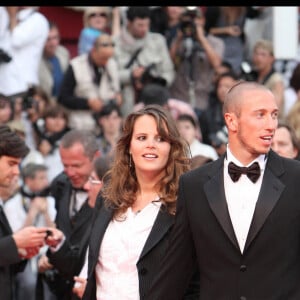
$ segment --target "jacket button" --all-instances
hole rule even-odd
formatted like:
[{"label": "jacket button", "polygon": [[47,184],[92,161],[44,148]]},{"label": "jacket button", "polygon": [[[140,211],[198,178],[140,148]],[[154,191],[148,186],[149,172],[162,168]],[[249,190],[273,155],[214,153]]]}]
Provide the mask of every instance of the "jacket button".
[{"label": "jacket button", "polygon": [[243,272],[245,272],[247,269],[246,265],[241,265],[240,267],[240,271]]},{"label": "jacket button", "polygon": [[139,275],[146,275],[147,273],[147,269],[146,268],[142,268],[139,273],[141,274]]}]

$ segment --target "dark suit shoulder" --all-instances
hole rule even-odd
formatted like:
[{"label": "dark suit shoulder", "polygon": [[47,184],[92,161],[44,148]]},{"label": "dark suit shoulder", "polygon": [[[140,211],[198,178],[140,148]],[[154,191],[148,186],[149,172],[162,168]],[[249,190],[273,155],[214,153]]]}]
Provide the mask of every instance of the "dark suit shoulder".
[{"label": "dark suit shoulder", "polygon": [[288,174],[299,174],[300,170],[300,161],[299,161],[295,159],[286,158],[278,155],[278,154],[271,150],[269,154],[268,161],[266,167],[273,171],[273,173],[277,174],[279,176],[284,173],[288,172]]},{"label": "dark suit shoulder", "polygon": [[212,177],[215,173],[219,171],[222,166],[223,168],[223,162],[224,162],[223,158],[220,158],[216,160],[205,164],[189,171],[183,174],[181,177],[185,180],[187,179],[198,178],[202,176],[208,177]]},{"label": "dark suit shoulder", "polygon": [[291,169],[289,168],[296,170],[294,171],[299,171],[300,167],[300,161],[299,161],[295,159],[286,158],[282,157],[284,165],[288,168]]},{"label": "dark suit shoulder", "polygon": [[51,185],[51,186],[55,186],[57,183],[62,182],[62,183],[69,182],[69,180],[67,176],[64,172],[62,172],[59,174],[52,180]]},{"label": "dark suit shoulder", "polygon": [[56,194],[58,190],[63,189],[67,186],[70,186],[71,184],[67,176],[63,171],[62,173],[58,174],[52,181],[50,187],[51,194],[54,195]]}]

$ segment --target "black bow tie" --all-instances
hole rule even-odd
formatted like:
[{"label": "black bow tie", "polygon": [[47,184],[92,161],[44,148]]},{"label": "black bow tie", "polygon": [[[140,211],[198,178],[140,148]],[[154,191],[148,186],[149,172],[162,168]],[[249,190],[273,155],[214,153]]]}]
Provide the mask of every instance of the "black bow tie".
[{"label": "black bow tie", "polygon": [[72,190],[75,192],[88,192],[83,188],[74,188],[73,186]]},{"label": "black bow tie", "polygon": [[228,166],[228,172],[233,182],[236,182],[240,177],[243,174],[247,175],[250,180],[254,183],[257,181],[260,176],[260,167],[257,161],[250,166],[248,167],[240,167],[235,164],[232,162],[230,162]]}]

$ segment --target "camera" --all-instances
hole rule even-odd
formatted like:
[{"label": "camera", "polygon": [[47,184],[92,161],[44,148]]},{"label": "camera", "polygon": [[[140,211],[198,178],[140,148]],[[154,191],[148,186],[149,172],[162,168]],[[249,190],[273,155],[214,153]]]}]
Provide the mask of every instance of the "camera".
[{"label": "camera", "polygon": [[50,196],[50,187],[47,187],[45,188],[39,192],[37,193],[35,193],[35,197],[46,197]]},{"label": "camera", "polygon": [[29,88],[29,89],[25,95],[23,96],[22,101],[22,110],[27,110],[33,108],[37,109],[38,108],[38,104],[36,100],[35,100],[33,96],[34,96],[34,90],[33,88]]},{"label": "camera", "polygon": [[184,58],[189,59],[191,59],[193,53],[197,53],[198,59],[202,60],[204,56],[204,52],[205,52],[201,44],[199,43],[197,35],[196,18],[200,18],[202,17],[202,13],[199,9],[199,8],[195,6],[196,7],[186,7],[186,8],[185,12],[181,15],[179,24],[179,28],[182,33],[183,37]]},{"label": "camera", "polygon": [[241,64],[240,68],[241,70],[241,76],[240,74],[241,79],[248,81],[256,81],[257,73],[253,70],[251,66],[247,61],[243,61]]},{"label": "camera", "polygon": [[185,12],[181,15],[181,19],[179,25],[179,27],[181,31],[183,34],[183,38],[186,38],[191,37],[192,39],[196,39],[196,31],[195,18],[199,15],[198,8],[196,7],[187,7]]},{"label": "camera", "polygon": [[167,83],[165,79],[161,77],[154,76],[151,74],[151,70],[155,68],[155,63],[153,63],[151,64],[145,68],[145,70],[141,78],[141,83],[144,85],[151,83],[155,83],[166,87]]},{"label": "camera", "polygon": [[32,97],[24,97],[22,103],[22,109],[25,110],[33,108],[35,104],[35,99]]},{"label": "camera", "polygon": [[6,52],[2,49],[0,49],[0,64],[3,63],[7,63],[11,61],[12,59],[12,57]]}]

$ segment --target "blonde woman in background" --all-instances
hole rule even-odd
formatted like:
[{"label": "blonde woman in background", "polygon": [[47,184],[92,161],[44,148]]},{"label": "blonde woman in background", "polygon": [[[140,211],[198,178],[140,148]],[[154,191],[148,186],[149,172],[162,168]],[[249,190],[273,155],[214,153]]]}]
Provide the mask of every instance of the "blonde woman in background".
[{"label": "blonde woman in background", "polygon": [[96,7],[87,7],[83,15],[83,23],[84,27],[80,33],[78,45],[78,54],[88,53],[92,47],[95,40],[100,34],[104,33],[108,33],[113,36],[118,34],[120,26],[120,19],[119,8],[117,7],[112,8],[104,6],[100,6]]}]

